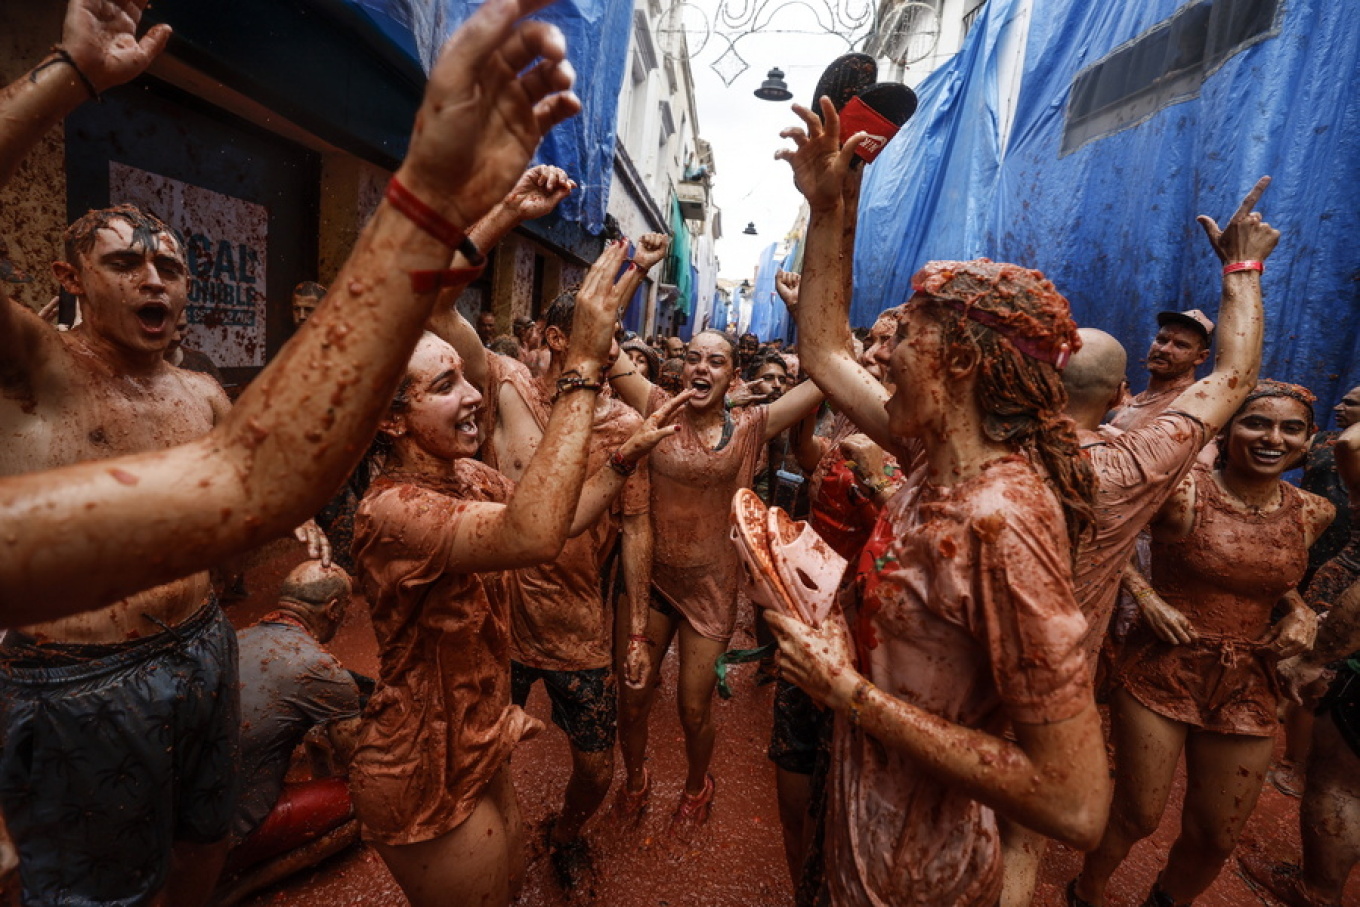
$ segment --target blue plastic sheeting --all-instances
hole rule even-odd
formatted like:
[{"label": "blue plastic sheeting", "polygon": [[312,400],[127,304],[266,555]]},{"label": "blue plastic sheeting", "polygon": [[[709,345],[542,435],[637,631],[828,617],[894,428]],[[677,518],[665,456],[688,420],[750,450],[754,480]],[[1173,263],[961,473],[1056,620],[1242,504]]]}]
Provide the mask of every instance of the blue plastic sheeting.
[{"label": "blue plastic sheeting", "polygon": [[1197,307],[1215,314],[1220,290],[1219,265],[1193,217],[1203,212],[1225,222],[1260,174],[1276,180],[1258,207],[1284,236],[1264,275],[1267,334],[1262,375],[1304,383],[1327,405],[1360,381],[1359,254],[1354,240],[1360,225],[1360,96],[1360,19],[1348,4],[1295,0],[1282,4],[1273,33],[1205,68],[1188,98],[1145,113],[1121,130],[1087,139],[1066,156],[1060,154],[1073,78],[1127,44],[1147,36],[1179,12],[1202,14],[1209,4],[1154,0],[1137,3],[1090,3],[1085,0],[1034,0],[1015,120],[1003,154],[998,124],[998,52],[1024,0],[990,0],[955,61],[922,84],[918,114],[866,174],[857,252],[854,322],[868,325],[879,310],[908,298],[910,275],[927,259],[987,256],[1040,268],[1067,294],[1079,322],[1115,333],[1131,353],[1131,377],[1136,389],[1147,381],[1138,361],[1148,347],[1158,310]]},{"label": "blue plastic sheeting", "polygon": [[[728,326],[729,314],[729,306],[721,293],[715,292],[708,327],[717,330],[726,330]],[[734,295],[739,291],[733,290]]]},{"label": "blue plastic sheeting", "polygon": [[763,342],[784,336],[787,318],[787,312],[774,287],[774,279],[777,268],[775,260],[776,244],[771,244],[760,255],[755,283],[751,293],[752,313],[747,330]]},{"label": "blue plastic sheeting", "polygon": [[[603,230],[615,150],[617,109],[631,29],[633,4],[628,0],[560,0],[534,16],[557,25],[567,38],[568,56],[577,73],[575,91],[581,100],[584,112],[553,129],[540,146],[536,161],[562,167],[581,186],[558,207],[558,214],[597,235]],[[424,69],[429,72],[446,38],[481,4],[464,0],[347,0],[370,14],[381,29],[405,48],[414,48]],[[400,34],[404,28],[410,39]]]},{"label": "blue plastic sheeting", "polygon": [[622,320],[624,329],[638,334],[642,329],[642,320],[644,316],[647,302],[647,287],[645,284],[638,287],[626,308],[625,316]]}]

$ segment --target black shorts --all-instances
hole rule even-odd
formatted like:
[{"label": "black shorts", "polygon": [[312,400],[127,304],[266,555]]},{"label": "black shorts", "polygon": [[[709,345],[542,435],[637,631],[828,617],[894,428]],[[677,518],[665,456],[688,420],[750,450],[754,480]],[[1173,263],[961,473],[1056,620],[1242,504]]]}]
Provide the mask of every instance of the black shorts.
[{"label": "black shorts", "polygon": [[617,690],[613,670],[609,667],[576,671],[556,671],[530,667],[511,660],[511,683],[512,701],[523,708],[533,685],[538,679],[543,681],[552,705],[552,720],[567,736],[572,746],[579,751],[591,753],[606,751],[614,746],[617,726]]},{"label": "black shorts", "polygon": [[669,619],[677,622],[685,619],[683,614],[653,586],[650,589],[649,608],[655,611]]},{"label": "black shorts", "polygon": [[19,849],[23,901],[27,904],[141,904],[164,887],[173,842],[212,843],[227,836],[235,804],[240,717],[236,633],[216,604],[210,604],[171,631],[128,643],[96,646],[68,645],[35,646],[9,640],[0,651],[0,806]]},{"label": "black shorts", "polygon": [[779,678],[776,683],[773,707],[773,723],[767,755],[779,768],[792,773],[812,775],[824,734],[829,730],[829,713],[817,707],[813,700],[800,688]]}]

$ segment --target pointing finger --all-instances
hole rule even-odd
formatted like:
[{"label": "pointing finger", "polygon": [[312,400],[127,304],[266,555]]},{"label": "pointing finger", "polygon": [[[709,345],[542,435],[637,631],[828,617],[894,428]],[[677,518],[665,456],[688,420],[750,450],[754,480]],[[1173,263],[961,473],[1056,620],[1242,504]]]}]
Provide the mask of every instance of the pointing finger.
[{"label": "pointing finger", "polygon": [[1244,199],[1232,218],[1233,221],[1240,220],[1252,211],[1264,192],[1271,182],[1271,176],[1262,176]]}]

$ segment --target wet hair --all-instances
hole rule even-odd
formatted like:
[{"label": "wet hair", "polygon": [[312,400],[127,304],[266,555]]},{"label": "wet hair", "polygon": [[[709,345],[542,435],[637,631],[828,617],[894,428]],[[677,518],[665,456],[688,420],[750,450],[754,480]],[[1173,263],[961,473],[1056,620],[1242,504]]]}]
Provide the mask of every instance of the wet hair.
[{"label": "wet hair", "polygon": [[670,392],[679,392],[682,388],[682,376],[684,365],[684,360],[678,357],[673,357],[664,361],[658,372],[657,385]]},{"label": "wet hair", "polygon": [[74,222],[64,231],[63,238],[64,251],[67,263],[80,268],[80,258],[90,253],[94,247],[99,229],[110,228],[114,220],[122,220],[132,228],[131,247],[139,247],[145,252],[155,249],[160,245],[156,237],[162,233],[172,237],[176,245],[175,252],[182,260],[185,256],[185,242],[179,233],[158,218],[131,205],[123,204],[89,211]]},{"label": "wet hair", "polygon": [[1215,461],[1215,468],[1222,469],[1227,463],[1227,444],[1223,443],[1235,421],[1242,416],[1252,403],[1265,398],[1289,398],[1302,405],[1307,415],[1307,434],[1311,435],[1316,431],[1315,416],[1313,408],[1317,398],[1310,390],[1300,385],[1269,379],[1260,379],[1220,432],[1218,452]]},{"label": "wet hair", "polygon": [[308,298],[323,299],[328,291],[326,287],[314,281],[302,281],[293,288],[292,295]]},{"label": "wet hair", "polygon": [[[371,442],[358,471],[368,474],[375,474],[380,471],[381,467],[389,458],[394,448],[393,438],[379,428]],[[408,360],[408,368],[403,374],[388,409],[388,416],[394,416],[409,410],[411,402],[411,392],[414,382],[414,376],[410,373]]]},{"label": "wet hair", "polygon": [[743,377],[747,381],[755,381],[760,371],[770,364],[775,364],[781,367],[787,376],[792,376],[792,371],[781,353],[770,348],[762,348],[753,355],[750,362],[746,368]]},{"label": "wet hair", "polygon": [[928,297],[927,304],[942,328],[946,349],[970,349],[978,353],[976,402],[982,412],[984,433],[993,441],[1013,443],[1028,451],[1046,476],[1063,510],[1073,557],[1094,524],[1095,474],[1089,461],[1081,452],[1073,421],[1064,413],[1068,397],[1057,366],[1022,349],[1034,351],[1078,350],[1081,342],[1067,301],[1040,272],[980,258],[970,262],[931,261],[913,277],[913,288]]},{"label": "wet hair", "polygon": [[581,286],[577,285],[564,291],[555,297],[543,314],[545,329],[556,326],[566,336],[570,336],[577,298]]},{"label": "wet hair", "polygon": [[511,358],[518,358],[521,353],[521,349],[519,341],[511,335],[501,335],[493,340],[488,348],[491,352]]},{"label": "wet hair", "polygon": [[654,350],[639,339],[635,337],[624,342],[620,348],[625,352],[637,352],[644,356],[647,364],[647,379],[653,383],[657,381],[661,365],[661,359]]}]

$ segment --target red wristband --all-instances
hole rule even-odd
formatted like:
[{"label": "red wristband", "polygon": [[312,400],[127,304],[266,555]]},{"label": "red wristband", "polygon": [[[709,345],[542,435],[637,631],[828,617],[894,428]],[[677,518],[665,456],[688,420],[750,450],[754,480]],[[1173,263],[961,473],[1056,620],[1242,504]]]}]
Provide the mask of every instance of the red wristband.
[{"label": "red wristband", "polygon": [[479,266],[485,263],[485,257],[464,231],[449,221],[419,198],[394,176],[389,180],[385,197],[390,204],[425,232],[450,248],[461,252],[473,266]]},{"label": "red wristband", "polygon": [[656,645],[646,634],[631,634],[629,637],[630,642],[641,642],[651,646]]},{"label": "red wristband", "polygon": [[1264,273],[1264,262],[1257,260],[1245,260],[1228,264],[1223,267],[1222,272],[1225,276],[1232,273],[1248,270],[1254,270],[1260,273]]},{"label": "red wristband", "polygon": [[432,270],[417,270],[409,272],[412,291],[418,294],[433,293],[449,287],[461,287],[476,279],[484,268],[480,264],[474,267],[460,269],[456,268]]}]

